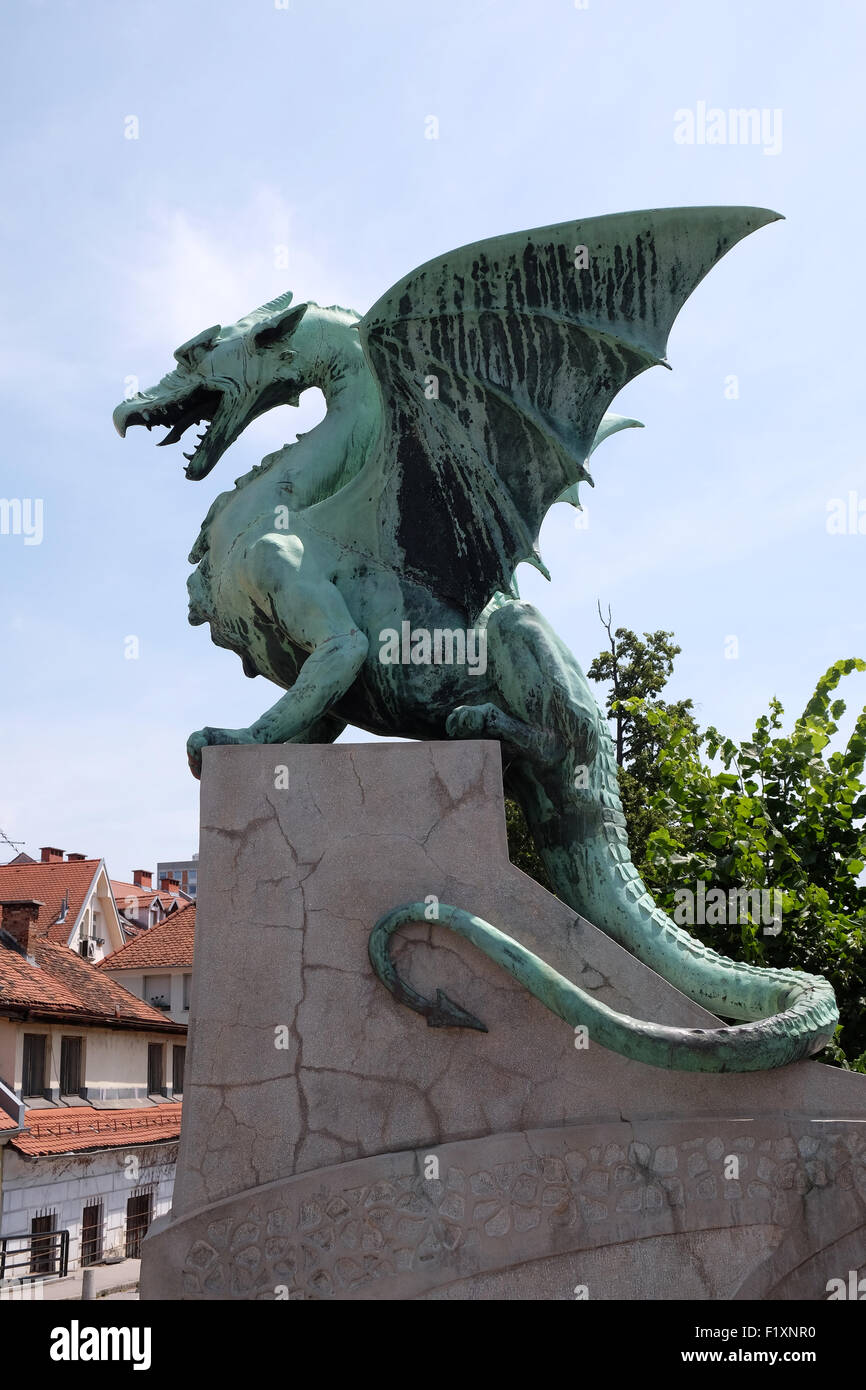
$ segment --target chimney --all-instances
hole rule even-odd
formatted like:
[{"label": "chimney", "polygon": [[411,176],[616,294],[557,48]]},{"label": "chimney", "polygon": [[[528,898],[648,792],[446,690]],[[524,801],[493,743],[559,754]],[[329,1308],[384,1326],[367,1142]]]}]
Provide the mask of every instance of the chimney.
[{"label": "chimney", "polygon": [[63,850],[52,847],[42,847],[40,851],[42,863],[54,863],[63,862],[64,854]]},{"label": "chimney", "polygon": [[40,908],[44,905],[40,900],[0,900],[0,927],[14,939],[25,954],[29,953]]},{"label": "chimney", "polygon": [[170,892],[179,890],[180,885],[178,879],[171,877],[165,877],[160,880],[160,889],[164,892]]},{"label": "chimney", "polygon": [[133,870],[133,881],[135,885],[147,889],[151,889],[152,883],[152,875],[151,871],[146,871],[139,869]]},{"label": "chimney", "polygon": [[68,852],[66,857],[68,862],[82,862],[86,860],[86,855],[81,853]]}]

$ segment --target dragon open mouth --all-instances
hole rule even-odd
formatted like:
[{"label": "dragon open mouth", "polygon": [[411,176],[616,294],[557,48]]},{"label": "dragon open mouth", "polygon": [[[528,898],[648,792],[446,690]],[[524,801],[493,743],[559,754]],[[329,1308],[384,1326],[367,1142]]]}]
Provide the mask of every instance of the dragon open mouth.
[{"label": "dragon open mouth", "polygon": [[219,392],[201,386],[183,400],[145,406],[127,416],[124,426],[141,425],[150,430],[155,426],[168,426],[168,433],[159,443],[160,447],[179,442],[186,431],[193,425],[206,421],[206,428],[198,437],[198,442],[191,453],[184,452],[184,456],[191,466],[205,444],[223,398]]},{"label": "dragon open mouth", "polygon": [[205,428],[198,436],[195,448],[183,455],[187,462],[184,474],[189,480],[201,480],[209,473],[223,454],[253,420],[272,407],[282,404],[298,405],[300,386],[296,381],[280,381],[261,391],[243,412],[230,405],[221,391],[206,385],[200,385],[182,396],[161,400],[146,393],[118,407],[114,413],[115,425],[122,438],[130,426],[140,425],[150,430],[155,426],[165,426],[169,432],[159,442],[159,447],[178,443],[192,426],[205,422]]}]

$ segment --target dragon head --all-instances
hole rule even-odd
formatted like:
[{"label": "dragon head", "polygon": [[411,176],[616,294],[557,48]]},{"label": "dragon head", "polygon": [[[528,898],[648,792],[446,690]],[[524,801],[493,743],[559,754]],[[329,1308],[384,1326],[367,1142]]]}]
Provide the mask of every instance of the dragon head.
[{"label": "dragon head", "polygon": [[291,291],[255,310],[229,327],[213,325],[179,347],[174,354],[178,366],[153,387],[122,402],[113,413],[114,424],[122,438],[130,425],[166,425],[169,431],[159,444],[176,444],[190,427],[203,421],[207,424],[192,452],[183,455],[189,461],[184,473],[188,479],[202,480],[246,427],[263,412],[282,404],[298,405],[300,391],[318,383],[315,367],[321,350],[321,310],[304,319],[310,304],[291,305]]}]

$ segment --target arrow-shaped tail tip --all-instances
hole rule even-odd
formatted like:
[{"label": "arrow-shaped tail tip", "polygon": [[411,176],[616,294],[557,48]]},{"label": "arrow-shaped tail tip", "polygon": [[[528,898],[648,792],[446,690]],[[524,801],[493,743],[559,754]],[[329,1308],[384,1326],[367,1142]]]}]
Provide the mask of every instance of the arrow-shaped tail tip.
[{"label": "arrow-shaped tail tip", "polygon": [[432,1004],[426,1014],[428,1027],[456,1027],[469,1028],[487,1033],[488,1029],[483,1022],[450,999],[442,990],[437,988],[435,1004]]}]

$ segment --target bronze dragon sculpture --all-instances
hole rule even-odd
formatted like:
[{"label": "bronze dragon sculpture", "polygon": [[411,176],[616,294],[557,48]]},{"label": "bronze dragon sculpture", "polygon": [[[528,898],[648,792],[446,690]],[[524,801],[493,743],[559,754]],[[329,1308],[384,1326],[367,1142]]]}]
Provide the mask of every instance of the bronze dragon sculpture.
[{"label": "bronze dragon sculpture", "polygon": [[[636,422],[605,414],[614,397],[636,375],[664,361],[671,324],[698,282],[735,243],[778,217],[762,209],[733,207],[656,210],[570,222],[483,241],[430,261],[393,286],[366,314],[279,297],[230,327],[212,326],[175,351],[177,367],[154,388],[122,403],[115,412],[116,427],[166,425],[173,444],[197,421],[210,422],[187,460],[186,477],[201,480],[253,418],[315,385],[325,394],[327,416],[312,432],[269,456],[214,501],[191,554],[190,622],[210,624],[213,641],[239,654],[247,675],[263,675],[287,692],[248,729],[203,728],[187,743],[191,768],[199,775],[202,747],[214,743],[332,742],[349,723],[377,734],[423,739],[494,738],[502,745],[506,787],[519,800],[557,895],[678,988],[734,1026],[685,1030],[633,1020],[594,1000],[506,935],[462,909],[440,906],[439,922],[470,938],[560,1016],[624,1055],[667,1068],[739,1072],[783,1065],[822,1049],[839,1019],[832,990],[822,977],[736,964],[700,944],[657,907],[631,862],[609,727],[575,658],[536,609],[518,597],[513,574],[521,560],[543,567],[537,548],[541,522],[555,500],[577,501],[591,451],[608,433]],[[425,904],[396,908],[371,933],[370,958],[383,983],[433,1024],[484,1027],[442,996],[433,1006],[398,978],[388,955],[389,936],[402,922],[425,919]],[[466,660],[468,635],[485,660]]]}]

